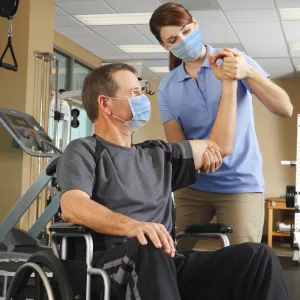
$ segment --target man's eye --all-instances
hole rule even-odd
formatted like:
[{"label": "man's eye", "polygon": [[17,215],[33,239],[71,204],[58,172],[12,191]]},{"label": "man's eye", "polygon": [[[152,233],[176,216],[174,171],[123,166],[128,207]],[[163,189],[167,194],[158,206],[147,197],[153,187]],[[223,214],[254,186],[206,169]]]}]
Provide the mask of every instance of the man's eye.
[{"label": "man's eye", "polygon": [[190,29],[187,30],[182,33],[185,35],[189,33],[190,31]]}]

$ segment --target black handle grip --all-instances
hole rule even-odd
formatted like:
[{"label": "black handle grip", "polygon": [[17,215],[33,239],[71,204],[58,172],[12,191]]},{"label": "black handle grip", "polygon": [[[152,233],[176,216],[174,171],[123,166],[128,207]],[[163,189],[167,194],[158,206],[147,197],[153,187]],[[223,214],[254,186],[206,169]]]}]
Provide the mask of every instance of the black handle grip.
[{"label": "black handle grip", "polygon": [[0,66],[8,70],[15,71],[15,72],[18,71],[18,67],[15,66],[10,64],[4,63],[3,62]]}]

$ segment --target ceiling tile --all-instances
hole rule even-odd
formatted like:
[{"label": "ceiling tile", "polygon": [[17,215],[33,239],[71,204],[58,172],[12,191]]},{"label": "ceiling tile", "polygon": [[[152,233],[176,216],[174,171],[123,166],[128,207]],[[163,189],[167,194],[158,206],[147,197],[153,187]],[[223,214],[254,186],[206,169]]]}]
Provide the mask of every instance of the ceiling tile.
[{"label": "ceiling tile", "polygon": [[[191,10],[218,10],[219,8],[219,4],[218,6],[217,0],[178,0],[174,2],[181,3],[186,9]],[[162,3],[171,2],[168,0],[161,0]]]},{"label": "ceiling tile", "polygon": [[127,1],[121,0],[105,0],[106,3],[119,13],[134,13],[153,12],[159,5],[160,7],[160,2],[156,0],[149,0],[141,2],[141,0],[125,0]]},{"label": "ceiling tile", "polygon": [[123,52],[121,51],[117,48],[103,40],[101,44],[102,45],[97,46],[97,45],[86,46],[85,48],[89,49],[91,51],[96,55],[105,60],[117,60],[130,59],[130,57]]},{"label": "ceiling tile", "polygon": [[276,0],[277,7],[280,8],[299,8],[300,6],[300,1],[298,0]]},{"label": "ceiling tile", "polygon": [[294,75],[294,70],[292,65],[290,59],[286,58],[283,58],[279,59],[256,59],[256,60],[261,66],[264,69],[270,74],[271,78],[285,77],[289,77]]},{"label": "ceiling tile", "polygon": [[55,16],[55,27],[63,27],[67,26],[68,27],[72,27],[81,26],[81,23],[80,23],[75,19],[73,17],[69,16],[65,15],[67,16]]},{"label": "ceiling tile", "polygon": [[72,39],[74,37],[90,37],[95,36],[95,33],[93,31],[86,27],[82,26],[79,26],[75,27],[56,27],[56,30],[66,36]]},{"label": "ceiling tile", "polygon": [[253,57],[288,57],[288,52],[287,47],[284,38],[283,33],[279,24],[279,22],[268,22],[244,23],[238,22],[236,23],[232,23],[232,25],[241,42],[249,55]]},{"label": "ceiling tile", "polygon": [[80,1],[62,2],[55,4],[58,6],[69,14],[73,15],[80,14],[78,15],[91,14],[97,14],[114,13],[115,11],[107,5],[107,4],[100,0],[82,0]]},{"label": "ceiling tile", "polygon": [[290,54],[291,56],[296,58],[299,57],[300,57],[300,50],[290,50]]},{"label": "ceiling tile", "polygon": [[164,53],[128,53],[129,56],[133,59],[166,59],[168,58],[168,54]]},{"label": "ceiling tile", "polygon": [[146,67],[142,67],[141,76],[139,76],[143,79],[158,78],[160,77],[155,73],[151,71],[147,68]]},{"label": "ceiling tile", "polygon": [[156,76],[157,74],[160,78],[164,78],[162,77],[166,76],[166,73],[156,73]]},{"label": "ceiling tile", "polygon": [[106,42],[100,37],[95,34],[93,36],[85,37],[72,37],[72,40],[79,44],[85,46],[100,45],[104,42],[102,41]]},{"label": "ceiling tile", "polygon": [[205,43],[239,43],[239,41],[237,37],[232,29],[229,25],[228,23],[212,23],[208,26],[199,26],[199,30]]},{"label": "ceiling tile", "polygon": [[215,48],[220,49],[227,47],[228,48],[235,48],[239,50],[239,51],[246,52],[246,50],[244,48],[242,44],[238,43],[210,43],[211,46]]},{"label": "ceiling tile", "polygon": [[243,9],[260,9],[273,8],[274,6],[273,0],[218,0],[219,3],[223,10],[224,9],[238,9],[236,10]]},{"label": "ceiling tile", "polygon": [[135,28],[133,26],[129,25],[114,25],[112,26],[90,26],[90,28],[96,32],[105,39],[109,42],[115,45],[138,45],[153,44],[146,37]]},{"label": "ceiling tile", "polygon": [[169,64],[169,60],[167,59],[163,59],[157,60],[159,59],[152,59],[154,60],[148,59],[150,60],[141,60],[142,64],[147,67],[167,67]]},{"label": "ceiling tile", "polygon": [[55,16],[68,15],[66,13],[57,6],[55,6]]},{"label": "ceiling tile", "polygon": [[251,9],[247,9],[249,10],[224,10],[224,13],[230,22],[265,22],[278,21],[278,17],[275,9],[255,9],[257,10]]},{"label": "ceiling tile", "polygon": [[[56,2],[70,2],[75,1],[77,0],[56,0]],[[95,1],[97,0],[93,0]]]},{"label": "ceiling tile", "polygon": [[300,21],[282,21],[282,23],[287,41],[291,41],[295,42],[299,41],[300,43]]},{"label": "ceiling tile", "polygon": [[156,39],[155,37],[150,30],[149,26],[147,25],[134,25],[135,28],[139,31],[149,40],[154,44],[159,44],[159,43]]},{"label": "ceiling tile", "polygon": [[293,58],[292,60],[294,65],[296,66],[300,66],[300,58]]},{"label": "ceiling tile", "polygon": [[206,25],[212,23],[222,23],[227,22],[225,17],[221,10],[208,10],[204,11],[190,11],[190,12],[195,19],[196,19],[200,26]]}]

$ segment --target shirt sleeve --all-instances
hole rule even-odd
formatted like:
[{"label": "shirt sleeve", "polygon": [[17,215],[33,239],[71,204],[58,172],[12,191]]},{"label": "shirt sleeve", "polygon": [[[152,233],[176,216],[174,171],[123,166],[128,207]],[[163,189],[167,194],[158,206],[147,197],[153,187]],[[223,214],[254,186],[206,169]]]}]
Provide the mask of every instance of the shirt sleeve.
[{"label": "shirt sleeve", "polygon": [[[253,66],[256,70],[260,72],[264,77],[269,78],[270,76],[254,59],[243,53],[241,53],[245,58],[249,65]],[[251,88],[247,82],[247,81],[243,79],[241,80],[244,86],[252,93],[252,89]],[[236,50],[238,51],[237,48]]]},{"label": "shirt sleeve", "polygon": [[164,155],[166,162],[171,164],[171,168],[172,170],[171,175],[171,179],[172,191],[175,191],[193,184],[196,182],[196,176],[194,159],[192,149],[189,141],[184,141],[176,143],[167,143],[163,141],[156,140],[155,144],[164,150]]},{"label": "shirt sleeve", "polygon": [[175,118],[172,112],[168,102],[165,96],[161,90],[158,90],[158,103],[161,116],[161,117],[163,124],[168,121]]},{"label": "shirt sleeve", "polygon": [[95,176],[95,167],[96,165],[94,157],[94,149],[92,149],[96,147],[89,143],[90,141],[83,139],[78,139],[71,142],[67,147],[60,159],[57,168],[57,177],[58,183],[62,193],[71,190],[81,190],[87,193],[91,197],[93,189]]}]

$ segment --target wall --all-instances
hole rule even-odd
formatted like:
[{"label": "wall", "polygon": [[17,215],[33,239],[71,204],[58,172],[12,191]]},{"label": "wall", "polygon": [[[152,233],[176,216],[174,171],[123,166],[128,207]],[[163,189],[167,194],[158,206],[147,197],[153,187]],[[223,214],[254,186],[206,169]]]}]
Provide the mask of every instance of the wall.
[{"label": "wall", "polygon": [[285,189],[286,185],[295,185],[295,169],[285,166],[280,165],[281,160],[296,160],[296,147],[297,125],[297,114],[300,113],[300,103],[299,99],[300,91],[300,79],[281,79],[279,80],[274,80],[274,82],[283,88],[289,95],[294,107],[293,117],[289,119],[286,119],[275,116],[267,111],[263,104],[254,97],[254,110],[256,129],[257,134],[264,162],[263,169],[265,180],[265,185],[267,190],[266,197],[277,197],[285,193]]},{"label": "wall", "polygon": [[99,67],[101,63],[102,60],[91,52],[77,44],[63,35],[58,32],[55,31],[54,36],[54,47],[62,52],[74,57],[79,61],[93,68],[95,67]]},{"label": "wall", "polygon": [[[19,8],[13,20],[13,45],[15,53],[19,66],[18,72],[13,72],[0,68],[0,87],[1,93],[0,106],[15,109],[35,115],[35,99],[34,95],[35,85],[35,62],[34,51],[51,52],[53,45],[53,30],[50,29],[54,27],[54,0],[45,1],[33,0],[20,1]],[[0,189],[1,193],[0,212],[0,219],[1,221],[13,205],[30,183],[31,179],[30,173],[31,165],[31,158],[19,150],[11,148],[11,137],[0,127],[0,164],[2,172],[0,172]],[[0,48],[3,52],[7,42],[7,20],[0,17]],[[9,52],[6,57],[5,62],[12,63]]]},{"label": "wall", "polygon": [[[292,118],[288,119],[281,118],[269,113],[262,103],[258,99],[254,97],[254,110],[256,129],[258,139],[263,159],[263,172],[265,180],[266,193],[264,197],[278,197],[285,194],[286,186],[289,185],[295,185],[295,169],[287,166],[283,166],[280,164],[281,160],[296,160],[297,126],[297,114],[300,113],[300,104],[299,100],[300,90],[300,79],[278,79],[273,81],[283,88],[289,95],[294,107],[294,112]],[[282,211],[275,211],[273,225],[282,218]],[[264,234],[267,235],[267,222],[268,212],[266,211]]]},{"label": "wall", "polygon": [[137,143],[141,142],[145,140],[158,139],[165,140],[166,142],[166,139],[161,121],[161,119],[158,106],[157,97],[157,91],[159,83],[159,80],[150,80],[151,90],[155,92],[155,94],[151,96],[152,95],[147,95],[151,103],[151,117],[149,123],[144,127],[140,130],[133,134],[133,143]]}]

